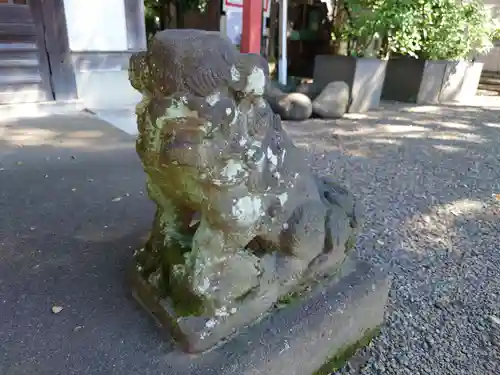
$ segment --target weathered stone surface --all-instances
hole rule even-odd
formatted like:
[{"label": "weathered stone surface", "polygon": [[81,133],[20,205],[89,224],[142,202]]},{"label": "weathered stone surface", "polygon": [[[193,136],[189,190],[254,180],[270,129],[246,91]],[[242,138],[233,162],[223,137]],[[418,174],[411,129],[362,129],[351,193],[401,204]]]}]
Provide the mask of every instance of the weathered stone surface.
[{"label": "weathered stone surface", "polygon": [[[258,323],[240,330],[239,334],[228,341],[210,351],[194,357],[176,350],[165,353],[164,362],[168,364],[169,375],[235,375],[248,374],[271,375],[330,375],[336,366],[340,366],[356,348],[367,344],[382,322],[389,286],[389,281],[385,273],[364,262],[352,262],[348,260],[344,264],[338,278],[334,278],[315,288],[303,299],[293,296],[281,299],[286,306],[266,316]],[[152,300],[153,304],[147,308],[151,311],[165,311],[154,299],[143,298],[139,300]]]},{"label": "weathered stone surface", "polygon": [[349,91],[349,87],[344,81],[338,81],[334,82],[330,82],[312,102],[313,113],[323,118],[340,118],[346,113],[348,108],[350,95]]},{"label": "weathered stone surface", "polygon": [[312,113],[312,103],[310,98],[305,94],[293,92],[289,93],[283,92],[279,85],[272,81],[267,84],[264,97],[269,104],[271,108],[275,113],[279,114],[282,119],[287,120],[301,121],[310,117]]},{"label": "weathered stone surface", "polygon": [[144,95],[137,107],[138,130],[137,151],[146,172],[148,195],[158,205],[149,241],[135,255],[138,276],[160,306],[176,337],[190,353],[208,349],[241,327],[254,321],[272,307],[282,296],[304,287],[326,274],[332,274],[342,265],[347,251],[354,243],[359,223],[359,211],[350,194],[330,178],[315,176],[307,162],[303,151],[295,146],[281,126],[279,117],[275,115],[263,97],[268,75],[266,62],[259,56],[238,53],[228,39],[218,33],[195,30],[167,30],[156,34],[148,50],[131,57],[129,73],[131,84]]}]

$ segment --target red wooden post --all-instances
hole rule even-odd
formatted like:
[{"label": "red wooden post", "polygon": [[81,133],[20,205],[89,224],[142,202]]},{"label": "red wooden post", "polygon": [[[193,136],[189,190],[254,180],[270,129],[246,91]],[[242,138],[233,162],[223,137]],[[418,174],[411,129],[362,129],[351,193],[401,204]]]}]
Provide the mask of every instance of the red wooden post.
[{"label": "red wooden post", "polygon": [[243,0],[243,16],[242,31],[240,51],[243,53],[253,53],[260,54],[261,50],[262,21],[263,15],[263,0]]}]

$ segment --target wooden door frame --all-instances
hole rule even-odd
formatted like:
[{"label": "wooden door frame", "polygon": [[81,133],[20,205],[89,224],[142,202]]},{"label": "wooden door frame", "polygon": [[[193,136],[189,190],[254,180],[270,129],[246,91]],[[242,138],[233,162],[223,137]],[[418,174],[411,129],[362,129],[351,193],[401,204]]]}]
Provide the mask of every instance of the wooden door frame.
[{"label": "wooden door frame", "polygon": [[68,34],[63,0],[30,0],[29,3],[35,23],[37,31],[37,43],[39,44],[40,56],[40,62],[44,71],[48,73],[50,87],[49,88],[53,100],[72,100],[77,99],[77,88],[73,65],[70,56]]},{"label": "wooden door frame", "polygon": [[42,77],[42,87],[46,94],[46,100],[54,100],[55,98],[54,93],[51,82],[51,71],[48,58],[46,44],[44,36],[45,33],[43,23],[40,16],[40,2],[31,0],[27,3],[30,9],[31,14],[36,30],[36,42],[38,50],[39,63],[40,69],[40,73]]}]

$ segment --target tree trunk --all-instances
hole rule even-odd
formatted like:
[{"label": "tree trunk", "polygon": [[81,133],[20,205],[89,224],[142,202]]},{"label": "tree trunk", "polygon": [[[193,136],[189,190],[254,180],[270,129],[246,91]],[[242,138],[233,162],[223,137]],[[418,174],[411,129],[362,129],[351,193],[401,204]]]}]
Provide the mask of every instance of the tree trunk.
[{"label": "tree trunk", "polygon": [[276,62],[277,60],[276,48],[277,44],[279,21],[279,3],[275,0],[271,0],[270,3],[270,13],[269,34],[268,57],[270,61]]},{"label": "tree trunk", "polygon": [[340,37],[340,31],[343,25],[347,18],[346,5],[344,0],[334,0],[335,2],[334,14],[333,27],[333,32],[335,39],[332,44],[333,49],[332,51],[335,55],[339,53],[343,46]]},{"label": "tree trunk", "polygon": [[207,17],[211,18],[209,23],[208,21],[208,25],[207,30],[212,31],[220,31],[220,26],[221,8],[220,1],[218,0],[208,0],[206,14],[207,12]]},{"label": "tree trunk", "polygon": [[176,28],[180,29],[184,28],[184,16],[186,11],[185,8],[184,0],[177,0],[176,2],[175,0],[176,18]]},{"label": "tree trunk", "polygon": [[159,6],[158,16],[159,18],[159,26],[160,30],[164,30],[169,27],[168,26],[168,9],[170,1],[163,1]]}]

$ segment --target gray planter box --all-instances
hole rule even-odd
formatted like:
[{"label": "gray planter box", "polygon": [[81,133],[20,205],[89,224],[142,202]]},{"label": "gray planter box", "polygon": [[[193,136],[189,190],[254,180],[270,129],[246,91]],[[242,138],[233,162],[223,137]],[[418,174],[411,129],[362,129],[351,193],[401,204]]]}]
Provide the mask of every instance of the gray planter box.
[{"label": "gray planter box", "polygon": [[382,99],[416,103],[421,104],[436,104],[455,101],[465,101],[471,98],[476,94],[483,66],[481,62],[449,61],[430,61],[407,58],[390,59],[388,62],[385,80],[382,92]]},{"label": "gray planter box", "polygon": [[358,58],[349,56],[329,55],[317,55],[315,60],[313,77],[315,85],[322,90],[328,83],[335,81],[344,81],[350,88],[350,104],[348,108],[348,112],[359,113],[365,112],[371,109],[375,109],[379,107],[382,89],[384,81],[387,61],[371,58]]}]

